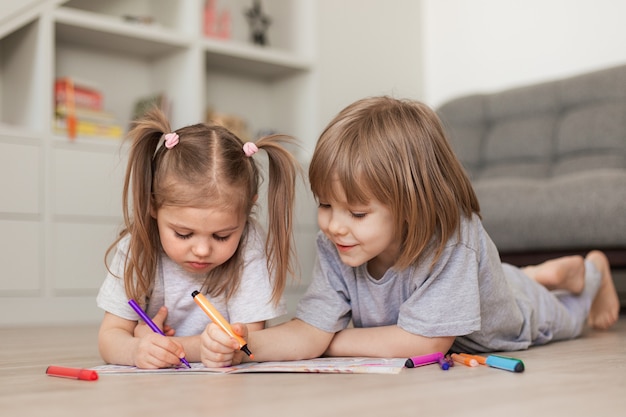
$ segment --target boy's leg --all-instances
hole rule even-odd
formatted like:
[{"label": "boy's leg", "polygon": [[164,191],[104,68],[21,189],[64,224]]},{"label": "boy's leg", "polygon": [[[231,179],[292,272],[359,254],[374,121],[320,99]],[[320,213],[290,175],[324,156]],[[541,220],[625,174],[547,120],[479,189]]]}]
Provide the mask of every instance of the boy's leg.
[{"label": "boy's leg", "polygon": [[565,290],[573,294],[580,294],[584,288],[585,282],[585,268],[583,256],[566,256],[546,261],[538,265],[525,267],[521,270],[534,280],[545,287],[549,290]]},{"label": "boy's leg", "polygon": [[601,274],[601,280],[600,287],[594,299],[589,313],[588,324],[594,328],[603,329],[607,329],[613,325],[617,320],[619,316],[620,304],[618,296],[614,285],[608,260],[604,253],[596,250],[589,253],[585,259],[591,262]]},{"label": "boy's leg", "polygon": [[554,341],[571,339],[579,336],[585,328],[593,300],[599,289],[601,281],[601,273],[592,263],[583,261],[583,290],[577,294],[562,290],[551,291],[544,285],[537,280],[532,278],[522,269],[503,264],[506,276],[519,299],[518,303],[526,316],[531,328],[532,345],[540,345]]}]

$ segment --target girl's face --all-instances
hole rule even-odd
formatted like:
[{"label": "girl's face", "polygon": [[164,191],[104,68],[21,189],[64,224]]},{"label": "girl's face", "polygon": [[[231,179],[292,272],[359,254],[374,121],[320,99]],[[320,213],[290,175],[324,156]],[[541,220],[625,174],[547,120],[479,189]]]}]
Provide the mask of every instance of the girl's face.
[{"label": "girl's face", "polygon": [[157,221],[161,243],[166,254],[185,270],[191,273],[206,273],[225,262],[233,256],[239,244],[245,225],[245,216],[234,210],[229,210],[214,208],[199,208],[172,206],[166,205],[157,210],[154,216]]},{"label": "girl's face", "polygon": [[368,204],[360,206],[350,206],[347,201],[343,190],[339,187],[336,198],[329,201],[320,201],[318,209],[318,226],[335,245],[342,262],[349,266],[354,267],[367,263],[369,273],[376,279],[381,278],[388,269],[395,264],[400,252],[400,240],[394,233],[395,222],[389,208],[373,198]]}]

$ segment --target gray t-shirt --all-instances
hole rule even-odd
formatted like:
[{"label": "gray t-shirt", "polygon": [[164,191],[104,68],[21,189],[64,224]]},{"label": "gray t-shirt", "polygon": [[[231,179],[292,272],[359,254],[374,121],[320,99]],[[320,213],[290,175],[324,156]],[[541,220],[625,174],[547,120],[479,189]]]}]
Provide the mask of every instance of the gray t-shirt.
[{"label": "gray t-shirt", "polygon": [[[369,275],[366,264],[353,268],[342,263],[335,247],[322,232],[317,237],[318,254],[311,284],[297,308],[296,317],[324,331],[337,332],[347,327],[352,320],[354,327],[376,327],[396,324],[408,332],[428,337],[457,336],[453,350],[476,352],[525,349],[533,344],[545,343],[554,337],[554,329],[560,326],[559,320],[570,320],[555,296],[516,268],[500,262],[498,251],[484,229],[478,215],[461,219],[460,234],[451,237],[439,259],[431,270],[432,255],[403,271],[390,269],[378,280]],[[576,336],[580,329],[574,329],[568,334],[559,333],[559,338]]]},{"label": "gray t-shirt", "polygon": [[[221,314],[230,322],[248,323],[272,319],[286,313],[284,298],[276,307],[271,300],[273,279],[269,275],[264,247],[264,237],[260,226],[250,223],[247,242],[243,252],[244,264],[241,282],[238,290],[226,304],[223,297],[206,296]],[[200,334],[211,320],[196,304],[191,295],[194,290],[200,290],[205,278],[203,274],[192,274],[187,272],[169,258],[165,253],[161,252],[152,291],[146,311],[152,318],[163,304],[168,308],[167,324],[176,330],[176,336],[186,336]],[[128,304],[128,298],[125,292],[123,280],[108,273],[97,297],[97,305],[106,311],[128,320],[139,320],[138,316]],[[113,274],[124,277],[124,262],[128,253],[129,237],[125,237],[118,245],[111,266]]]}]

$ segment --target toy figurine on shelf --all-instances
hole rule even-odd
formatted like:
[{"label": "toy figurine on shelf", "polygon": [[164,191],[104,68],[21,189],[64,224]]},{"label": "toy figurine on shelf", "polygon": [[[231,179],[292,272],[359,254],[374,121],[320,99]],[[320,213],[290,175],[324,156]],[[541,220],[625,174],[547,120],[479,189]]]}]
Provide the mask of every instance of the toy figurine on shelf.
[{"label": "toy figurine on shelf", "polygon": [[262,46],[266,46],[268,42],[266,34],[268,28],[271,23],[271,18],[263,13],[261,2],[260,0],[254,0],[251,8],[245,11],[245,15],[248,21],[251,33],[251,39],[254,44]]}]

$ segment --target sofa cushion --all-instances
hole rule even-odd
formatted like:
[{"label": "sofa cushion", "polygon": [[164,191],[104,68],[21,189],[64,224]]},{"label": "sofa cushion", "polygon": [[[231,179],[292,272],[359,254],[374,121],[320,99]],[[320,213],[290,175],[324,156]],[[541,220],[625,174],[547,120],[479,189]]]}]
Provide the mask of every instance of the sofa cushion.
[{"label": "sofa cushion", "polygon": [[483,158],[480,172],[476,175],[477,179],[506,176],[517,177],[544,178],[550,174],[552,146],[551,141],[546,141],[545,137],[551,137],[555,123],[555,118],[549,115],[538,115],[534,117],[507,119],[493,123],[485,138]]},{"label": "sofa cushion", "polygon": [[480,204],[485,228],[501,251],[545,250],[557,248],[562,249],[574,249],[584,247],[623,247],[626,243],[626,170],[615,170],[608,169],[583,171],[546,180],[519,178],[494,178],[476,182],[475,188]]},{"label": "sofa cushion", "polygon": [[457,155],[471,179],[475,177],[480,168],[482,161],[481,155],[483,139],[486,134],[486,126],[484,113],[485,107],[484,95],[473,95],[454,100],[446,105],[449,110],[445,113],[448,117],[448,122],[446,127],[448,135],[455,139],[453,146]]},{"label": "sofa cushion", "polygon": [[561,118],[561,122],[556,133],[556,145],[553,175],[562,175],[586,169],[611,168],[626,168],[626,102],[601,102],[575,108],[569,111]]},{"label": "sofa cushion", "polygon": [[489,94],[474,94],[452,100],[440,107],[438,111],[453,148],[470,176],[480,203],[485,227],[500,250],[506,252],[602,247],[626,247],[626,65],[561,79]]}]

